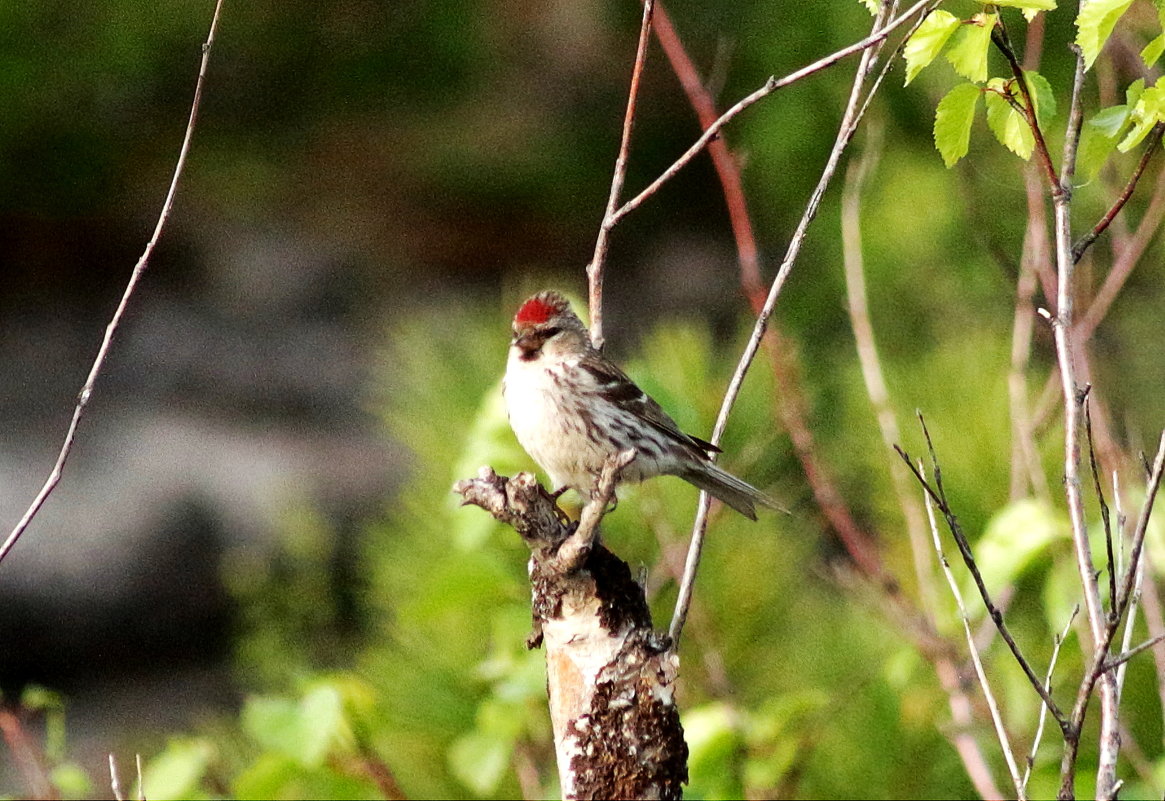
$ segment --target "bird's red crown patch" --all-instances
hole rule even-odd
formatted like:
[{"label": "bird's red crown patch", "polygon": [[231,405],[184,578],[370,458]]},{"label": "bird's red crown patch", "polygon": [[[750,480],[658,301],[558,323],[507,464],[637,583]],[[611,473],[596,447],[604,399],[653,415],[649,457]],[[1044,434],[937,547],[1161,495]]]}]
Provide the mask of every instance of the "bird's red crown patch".
[{"label": "bird's red crown patch", "polygon": [[553,316],[561,311],[562,299],[553,295],[538,294],[524,303],[515,316],[514,320],[515,324],[532,325],[539,325],[545,323]]}]

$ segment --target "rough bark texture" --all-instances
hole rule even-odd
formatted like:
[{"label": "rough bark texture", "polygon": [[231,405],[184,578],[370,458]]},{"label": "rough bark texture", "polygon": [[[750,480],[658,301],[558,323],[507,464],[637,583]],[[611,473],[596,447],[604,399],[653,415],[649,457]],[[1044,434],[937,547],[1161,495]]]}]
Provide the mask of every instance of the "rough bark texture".
[{"label": "rough bark texture", "polygon": [[507,480],[484,467],[476,479],[458,482],[454,489],[469,503],[479,505],[501,521],[513,526],[532,550],[530,569],[534,631],[527,645],[546,649],[549,700],[563,797],[574,799],[611,798],[641,799],[681,797],[687,777],[687,749],[674,700],[674,683],[678,670],[678,658],[668,647],[667,637],[655,633],[643,593],[625,562],[559,516],[552,497],[526,472]]}]

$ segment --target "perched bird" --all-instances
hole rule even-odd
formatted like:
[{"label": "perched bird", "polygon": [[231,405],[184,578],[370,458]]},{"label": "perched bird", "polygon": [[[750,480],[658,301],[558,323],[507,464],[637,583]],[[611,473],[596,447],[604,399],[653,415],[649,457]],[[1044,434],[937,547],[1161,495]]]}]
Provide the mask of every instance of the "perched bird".
[{"label": "perched bird", "polygon": [[596,491],[597,479],[607,459],[633,447],[637,452],[634,460],[621,471],[620,482],[636,482],[659,475],[675,475],[714,496],[749,518],[756,520],[755,504],[781,509],[779,505],[752,486],[718,467],[708,456],[721,450],[707,441],[682,433],[672,418],[611,361],[593,346],[586,329],[561,293],[548,290],[534,295],[519,308],[513,320],[513,333],[503,387],[509,422],[523,448],[549,475],[557,489],[573,488],[589,499]]}]

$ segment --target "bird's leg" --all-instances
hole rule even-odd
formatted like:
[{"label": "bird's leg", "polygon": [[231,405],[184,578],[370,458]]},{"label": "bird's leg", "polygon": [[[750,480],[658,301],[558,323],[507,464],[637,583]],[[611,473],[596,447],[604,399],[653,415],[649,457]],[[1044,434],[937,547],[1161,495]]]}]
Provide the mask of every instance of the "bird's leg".
[{"label": "bird's leg", "polygon": [[567,486],[563,486],[552,492],[548,493],[553,505],[555,513],[560,523],[567,527],[572,534],[577,525],[577,521],[572,521],[567,513],[558,506],[558,499],[570,488]]}]

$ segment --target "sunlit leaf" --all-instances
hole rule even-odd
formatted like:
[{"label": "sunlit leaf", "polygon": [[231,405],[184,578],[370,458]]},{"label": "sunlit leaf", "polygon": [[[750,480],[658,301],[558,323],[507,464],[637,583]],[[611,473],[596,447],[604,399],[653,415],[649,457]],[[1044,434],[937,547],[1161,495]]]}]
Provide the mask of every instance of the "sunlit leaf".
[{"label": "sunlit leaf", "polygon": [[1115,147],[1120,136],[1130,121],[1130,107],[1121,105],[1102,110],[1085,122],[1082,127],[1077,153],[1077,170],[1090,181],[1095,177]]},{"label": "sunlit leaf", "polygon": [[946,54],[948,60],[959,74],[971,81],[982,82],[988,78],[988,52],[990,45],[991,34],[997,19],[997,14],[978,13],[955,34],[955,40],[952,46],[947,49]]},{"label": "sunlit leaf", "polygon": [[986,91],[985,95],[987,122],[990,129],[998,141],[1024,160],[1030,159],[1034,146],[1034,137],[1027,119],[1002,96],[995,91]]},{"label": "sunlit leaf", "polygon": [[1090,68],[1110,36],[1118,20],[1130,7],[1132,0],[1089,0],[1082,8],[1076,20],[1077,29],[1076,44],[1080,47],[1084,57],[1086,69]]},{"label": "sunlit leaf", "polygon": [[906,85],[939,54],[950,37],[958,28],[960,24],[959,19],[945,10],[940,9],[931,12],[907,42],[904,49],[904,56],[906,63]]},{"label": "sunlit leaf", "polygon": [[936,112],[934,131],[935,144],[947,167],[951,167],[968,152],[971,127],[981,91],[979,87],[972,84],[961,84],[950,90],[939,103]]},{"label": "sunlit leaf", "polygon": [[1030,498],[1007,505],[988,522],[986,529],[974,547],[976,561],[988,588],[994,591],[1011,583],[1056,540],[1069,537],[1066,522],[1045,503]]},{"label": "sunlit leaf", "polygon": [[1151,40],[1140,53],[1140,57],[1146,66],[1153,66],[1165,51],[1165,32]]},{"label": "sunlit leaf", "polygon": [[1126,152],[1139,144],[1157,124],[1165,120],[1165,87],[1155,86],[1143,90],[1131,114],[1133,124],[1132,128],[1118,146],[1118,150]]},{"label": "sunlit leaf", "polygon": [[160,800],[199,798],[206,797],[197,789],[215,752],[214,747],[208,739],[178,739],[170,741],[161,753],[149,761],[143,771],[143,792],[147,798]]},{"label": "sunlit leaf", "polygon": [[1046,78],[1036,71],[1025,71],[1024,74],[1028,84],[1029,91],[1032,96],[1035,107],[1037,119],[1042,127],[1056,117],[1057,106],[1054,93],[1050,83]]}]

